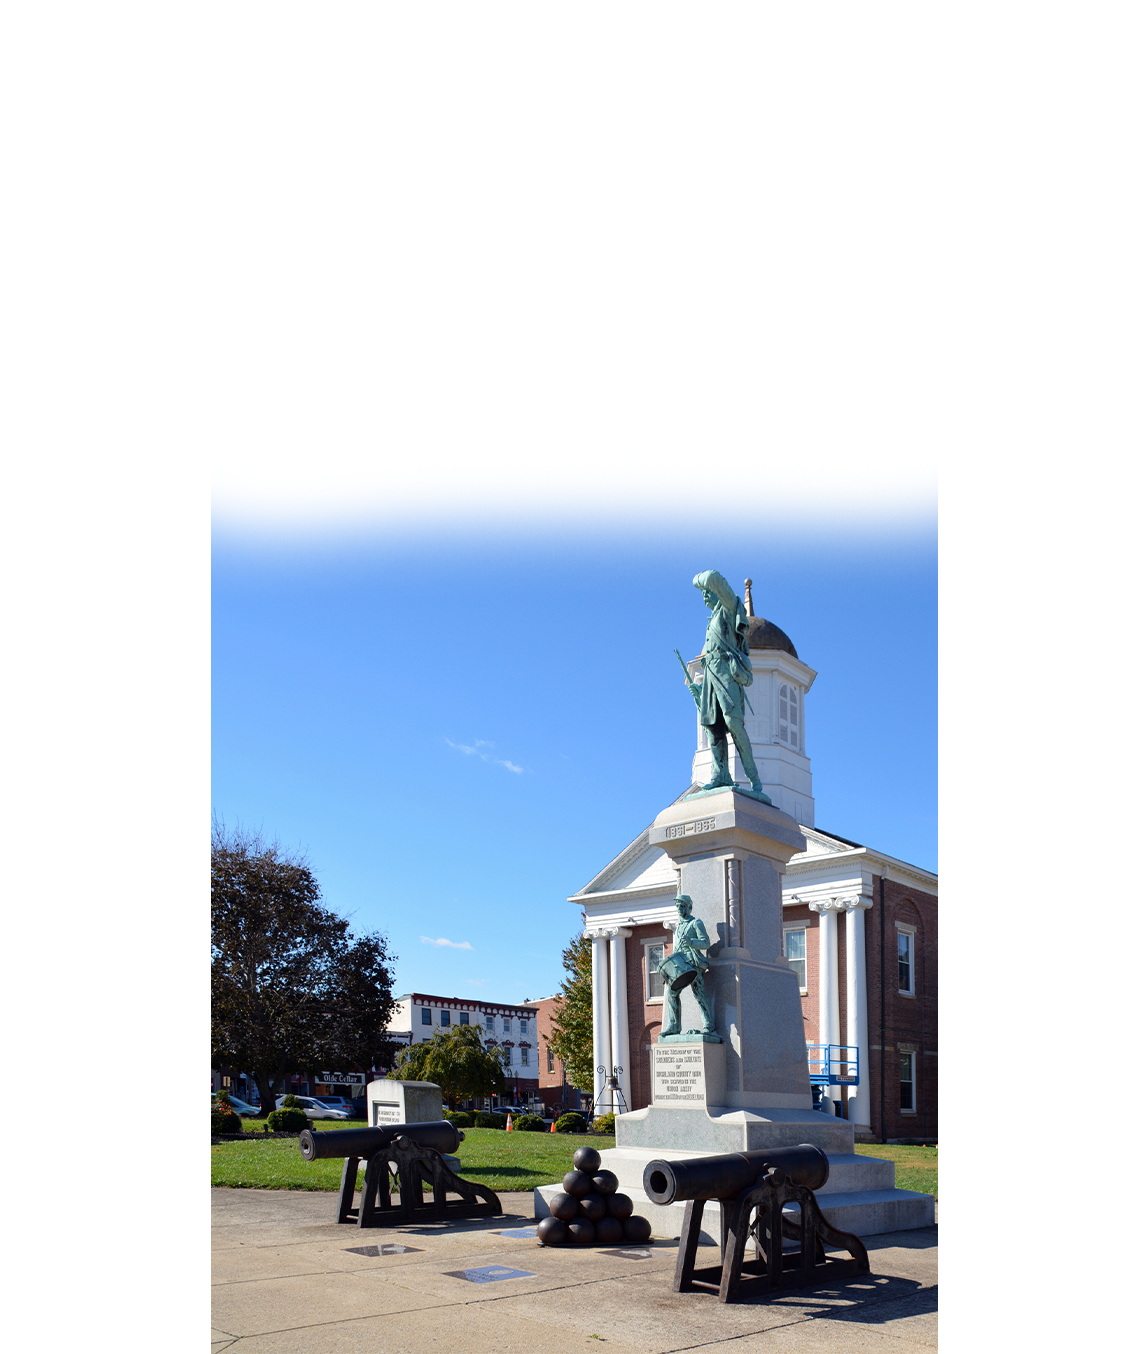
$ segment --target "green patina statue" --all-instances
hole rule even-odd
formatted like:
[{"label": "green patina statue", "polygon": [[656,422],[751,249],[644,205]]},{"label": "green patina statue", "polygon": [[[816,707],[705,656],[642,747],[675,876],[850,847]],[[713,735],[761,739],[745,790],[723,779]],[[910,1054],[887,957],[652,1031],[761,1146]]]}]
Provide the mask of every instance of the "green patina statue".
[{"label": "green patina statue", "polygon": [[762,796],[762,787],[744,722],[745,688],[753,682],[753,675],[747,641],[749,620],[741,600],[720,572],[709,570],[698,574],[693,581],[711,612],[702,653],[703,675],[701,685],[693,683],[686,672],[685,680],[700,712],[700,720],[708,735],[712,758],[711,779],[702,789],[709,790],[735,785],[728,766],[727,738],[730,733],[754,792]]},{"label": "green patina statue", "polygon": [[681,991],[690,986],[702,1014],[704,1025],[703,1031],[687,1030],[685,1036],[712,1035],[716,1042],[721,1042],[716,1033],[712,1005],[704,985],[704,974],[710,965],[705,953],[711,944],[703,922],[692,916],[692,899],[686,895],[678,895],[675,900],[679,919],[675,932],[672,952],[658,966],[665,979],[664,1002],[665,1015],[658,1041],[681,1034]]}]

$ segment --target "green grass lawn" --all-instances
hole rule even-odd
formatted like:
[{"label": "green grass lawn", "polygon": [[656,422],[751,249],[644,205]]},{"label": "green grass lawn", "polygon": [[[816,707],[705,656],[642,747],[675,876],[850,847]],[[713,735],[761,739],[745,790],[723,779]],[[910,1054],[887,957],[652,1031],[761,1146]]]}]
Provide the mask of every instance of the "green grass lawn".
[{"label": "green grass lawn", "polygon": [[[462,1164],[461,1174],[495,1190],[522,1191],[560,1180],[572,1166],[572,1156],[578,1146],[586,1143],[601,1150],[615,1146],[615,1137],[517,1132],[508,1133],[497,1129],[469,1128],[457,1154]],[[277,1139],[266,1142],[235,1142],[212,1146],[212,1184],[240,1188],[337,1190],[343,1160],[331,1159],[307,1163],[302,1159],[296,1140]],[[856,1153],[894,1161],[896,1187],[937,1195],[937,1147],[881,1144],[856,1144]],[[313,1121],[312,1128],[323,1131],[364,1125],[364,1121]],[[263,1121],[246,1119],[243,1127],[261,1130]]]},{"label": "green grass lawn", "polygon": [[[500,1191],[525,1191],[560,1180],[572,1166],[572,1157],[578,1146],[588,1143],[600,1150],[615,1146],[615,1137],[502,1131],[497,1129],[465,1128],[466,1137],[458,1151],[462,1176]],[[303,1160],[296,1141],[277,1139],[266,1142],[223,1143],[212,1147],[212,1184],[239,1188],[337,1190],[342,1170],[342,1159],[327,1159],[308,1163]],[[354,1127],[356,1122],[327,1121],[314,1121],[315,1130]],[[243,1126],[261,1128],[263,1122],[247,1119]]]},{"label": "green grass lawn", "polygon": [[857,1154],[887,1159],[895,1162],[895,1187],[899,1188],[938,1195],[937,1181],[938,1177],[937,1146],[876,1144],[856,1144],[855,1149]]}]

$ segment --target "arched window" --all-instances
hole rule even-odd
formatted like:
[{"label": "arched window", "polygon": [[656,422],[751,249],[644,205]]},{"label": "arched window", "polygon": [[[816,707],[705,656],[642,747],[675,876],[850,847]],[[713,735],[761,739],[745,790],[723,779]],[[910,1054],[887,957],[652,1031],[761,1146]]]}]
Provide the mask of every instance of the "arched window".
[{"label": "arched window", "polygon": [[779,695],[779,734],[780,740],[798,748],[800,744],[799,731],[799,694],[796,687],[781,683]]}]

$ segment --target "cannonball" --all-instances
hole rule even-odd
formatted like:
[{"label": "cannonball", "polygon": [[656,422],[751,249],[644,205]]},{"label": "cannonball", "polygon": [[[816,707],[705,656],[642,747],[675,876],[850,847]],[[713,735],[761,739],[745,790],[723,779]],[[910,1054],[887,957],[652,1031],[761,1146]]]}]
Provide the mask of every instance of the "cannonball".
[{"label": "cannonball", "polygon": [[609,1170],[602,1170],[593,1176],[594,1191],[604,1196],[615,1193],[619,1184],[617,1176]]},{"label": "cannonball", "polygon": [[646,1242],[651,1238],[651,1224],[647,1218],[639,1215],[633,1215],[624,1220],[623,1225],[624,1238],[627,1243],[638,1244]]},{"label": "cannonball", "polygon": [[606,1202],[609,1215],[622,1221],[630,1217],[633,1211],[633,1199],[625,1193],[615,1193],[606,1197]]},{"label": "cannonball", "polygon": [[568,1224],[559,1218],[554,1216],[543,1218],[538,1225],[537,1236],[541,1244],[548,1246],[565,1246],[570,1244],[570,1234]]},{"label": "cannonball", "polygon": [[593,1190],[593,1181],[590,1175],[579,1169],[574,1169],[566,1174],[563,1179],[563,1188],[566,1193],[579,1199]]},{"label": "cannonball", "polygon": [[567,1224],[567,1228],[571,1243],[575,1245],[590,1245],[594,1243],[596,1232],[594,1223],[587,1218],[579,1217]]},{"label": "cannonball", "polygon": [[579,1200],[579,1215],[587,1218],[595,1223],[606,1216],[607,1212],[606,1199],[598,1193],[589,1193]]},{"label": "cannonball", "polygon": [[607,1216],[595,1223],[596,1235],[596,1245],[619,1245],[623,1239],[623,1225],[621,1221],[613,1217]]},{"label": "cannonball", "polygon": [[586,1146],[578,1148],[574,1155],[573,1162],[577,1169],[591,1175],[601,1167],[601,1157],[599,1152],[591,1147]]},{"label": "cannonball", "polygon": [[579,1199],[567,1193],[562,1192],[555,1195],[549,1203],[550,1212],[555,1218],[568,1222],[579,1215]]}]

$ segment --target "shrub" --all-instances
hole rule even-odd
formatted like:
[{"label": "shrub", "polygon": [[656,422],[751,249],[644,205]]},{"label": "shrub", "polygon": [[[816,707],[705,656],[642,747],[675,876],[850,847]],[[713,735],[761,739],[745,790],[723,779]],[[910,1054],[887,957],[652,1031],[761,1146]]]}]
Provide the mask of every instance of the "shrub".
[{"label": "shrub", "polygon": [[579,1113],[567,1112],[559,1117],[556,1122],[556,1133],[582,1133],[586,1131],[585,1120]]},{"label": "shrub", "polygon": [[461,1128],[474,1127],[474,1116],[472,1112],[462,1111],[446,1112],[443,1117],[456,1127]]},{"label": "shrub", "polygon": [[211,1125],[212,1135],[242,1134],[243,1130],[240,1117],[235,1111],[231,1105],[229,1097],[225,1091],[217,1095],[211,1106]]},{"label": "shrub", "polygon": [[609,1113],[598,1117],[593,1121],[592,1130],[595,1133],[612,1135],[615,1131],[615,1113]]},{"label": "shrub", "polygon": [[304,1111],[300,1108],[283,1106],[285,1107],[274,1111],[267,1117],[267,1124],[271,1131],[299,1133],[308,1127],[310,1122]]},{"label": "shrub", "polygon": [[302,1109],[303,1107],[301,1100],[292,1094],[286,1094],[283,1098],[281,1109]]},{"label": "shrub", "polygon": [[531,1114],[523,1114],[514,1120],[514,1131],[542,1132],[546,1130],[544,1122],[539,1116]]},{"label": "shrub", "polygon": [[242,1134],[243,1130],[241,1119],[229,1106],[219,1106],[212,1109],[211,1122],[212,1135]]},{"label": "shrub", "polygon": [[506,1114],[494,1112],[477,1112],[474,1117],[474,1126],[484,1128],[505,1129]]}]

